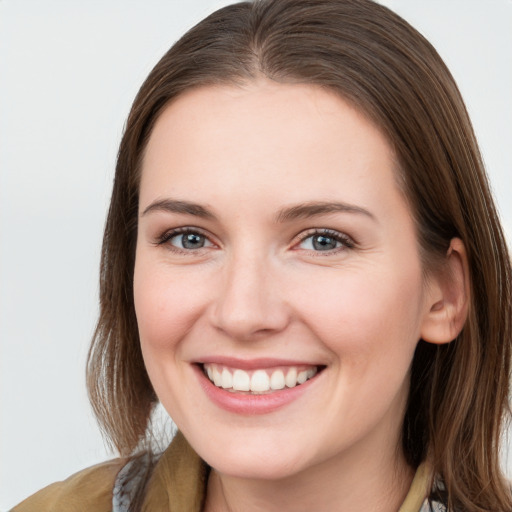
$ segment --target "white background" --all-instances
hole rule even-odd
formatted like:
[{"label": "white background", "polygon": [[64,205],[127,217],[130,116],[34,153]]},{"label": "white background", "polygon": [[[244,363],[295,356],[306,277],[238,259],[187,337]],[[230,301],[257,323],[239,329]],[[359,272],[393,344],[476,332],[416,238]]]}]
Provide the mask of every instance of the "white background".
[{"label": "white background", "polygon": [[[97,314],[97,273],[103,224],[110,193],[117,148],[129,108],[136,91],[156,61],[185,30],[214,9],[226,3],[212,0],[0,0],[0,406],[0,510],[4,510],[43,486],[108,457],[87,403],[84,381],[85,357]],[[510,240],[512,232],[512,125],[512,0],[391,0],[384,2],[408,20],[429,38],[449,65],[460,87],[472,116]],[[512,460],[506,465],[512,477]]]}]

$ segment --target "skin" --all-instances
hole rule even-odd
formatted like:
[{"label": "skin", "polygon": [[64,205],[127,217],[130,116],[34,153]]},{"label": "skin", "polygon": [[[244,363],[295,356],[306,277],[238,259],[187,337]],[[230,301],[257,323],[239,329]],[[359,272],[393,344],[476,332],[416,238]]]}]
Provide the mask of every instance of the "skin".
[{"label": "skin", "polygon": [[[413,475],[400,450],[400,432],[408,390],[410,365],[418,339],[434,338],[435,322],[447,318],[442,281],[434,278],[424,281],[412,215],[396,182],[395,157],[384,136],[361,114],[337,96],[313,86],[276,84],[262,80],[242,87],[207,87],[189,91],[170,104],[158,118],[145,152],[140,189],[140,211],[134,282],[135,304],[145,365],[159,399],[199,455],[213,468],[208,486],[206,510],[293,510],[396,511],[407,493]],[[211,401],[199,384],[195,364],[215,356],[232,356],[246,361],[264,357],[307,362],[326,367],[296,400],[268,414],[244,415],[226,411]],[[359,211],[336,211],[285,219],[275,219],[284,208],[312,202],[335,202],[356,207]],[[196,203],[213,214],[209,218],[190,212],[167,211],[155,204],[167,199]],[[314,248],[311,236],[314,229],[330,229],[341,237],[332,250],[321,251]],[[183,249],[181,233],[169,238],[169,231],[185,227],[205,237],[202,248]]]}]

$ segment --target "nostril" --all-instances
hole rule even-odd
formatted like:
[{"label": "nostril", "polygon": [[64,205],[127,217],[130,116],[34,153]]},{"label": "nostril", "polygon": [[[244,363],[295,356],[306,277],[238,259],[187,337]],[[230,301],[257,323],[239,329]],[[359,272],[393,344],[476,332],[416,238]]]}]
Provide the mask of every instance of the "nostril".
[{"label": "nostril", "polygon": [[261,339],[283,331],[289,323],[289,316],[287,311],[278,304],[261,306],[256,300],[245,306],[239,303],[230,307],[230,303],[225,302],[217,307],[212,316],[212,323],[215,329],[239,341],[248,341]]}]

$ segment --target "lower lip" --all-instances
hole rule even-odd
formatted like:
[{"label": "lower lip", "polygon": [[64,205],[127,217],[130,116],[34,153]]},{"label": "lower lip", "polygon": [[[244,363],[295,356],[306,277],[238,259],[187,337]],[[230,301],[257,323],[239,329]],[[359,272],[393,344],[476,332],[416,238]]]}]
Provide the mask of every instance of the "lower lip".
[{"label": "lower lip", "polygon": [[236,414],[249,415],[266,414],[272,412],[285,406],[296,400],[306,392],[311,385],[315,382],[318,375],[300,385],[294,387],[275,391],[271,393],[258,395],[245,394],[227,391],[214,385],[205,375],[199,366],[195,366],[195,371],[203,390],[213,403],[225,410]]}]

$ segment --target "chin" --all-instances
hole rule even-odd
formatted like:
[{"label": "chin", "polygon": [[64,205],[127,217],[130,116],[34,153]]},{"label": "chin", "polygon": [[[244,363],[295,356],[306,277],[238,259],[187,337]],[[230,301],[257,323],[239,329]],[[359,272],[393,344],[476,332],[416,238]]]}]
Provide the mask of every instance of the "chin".
[{"label": "chin", "polygon": [[292,476],[300,472],[300,468],[295,463],[284,460],[278,461],[274,457],[269,460],[267,458],[256,461],[219,461],[219,464],[211,466],[219,473],[233,478],[238,478],[254,480],[281,480]]},{"label": "chin", "polygon": [[282,442],[269,443],[267,436],[259,439],[257,443],[215,443],[221,450],[211,450],[213,444],[211,439],[206,444],[204,451],[198,446],[198,454],[213,468],[221,474],[236,478],[263,480],[277,480],[289,477],[301,471],[307,465],[303,453],[297,452],[296,443],[291,453],[285,449]]}]

